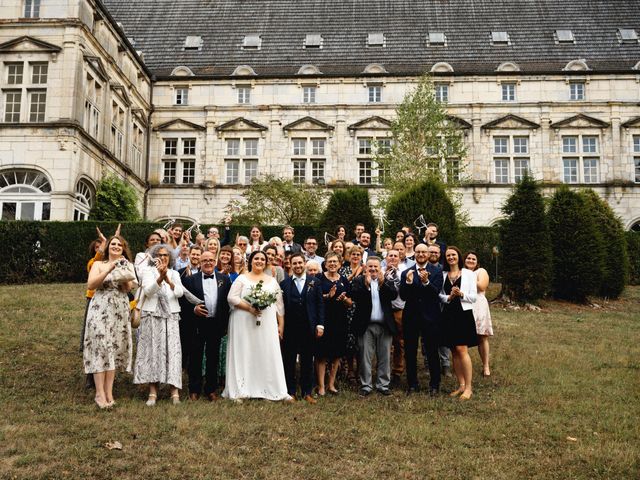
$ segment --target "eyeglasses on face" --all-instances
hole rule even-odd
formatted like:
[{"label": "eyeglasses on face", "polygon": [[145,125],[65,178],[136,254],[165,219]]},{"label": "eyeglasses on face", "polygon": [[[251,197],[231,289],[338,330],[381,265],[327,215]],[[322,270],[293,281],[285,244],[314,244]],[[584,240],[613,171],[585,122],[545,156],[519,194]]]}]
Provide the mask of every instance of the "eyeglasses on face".
[{"label": "eyeglasses on face", "polygon": [[170,255],[171,254],[164,253],[160,253],[155,256],[160,257],[169,257]]},{"label": "eyeglasses on face", "polygon": [[201,263],[215,263],[215,260],[213,259],[205,259],[201,260]]}]

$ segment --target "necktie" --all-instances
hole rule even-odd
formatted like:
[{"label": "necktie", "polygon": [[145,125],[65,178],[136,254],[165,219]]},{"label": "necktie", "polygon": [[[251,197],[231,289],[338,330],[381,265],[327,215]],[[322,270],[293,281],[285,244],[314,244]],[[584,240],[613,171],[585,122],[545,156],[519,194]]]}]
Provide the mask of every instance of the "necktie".
[{"label": "necktie", "polygon": [[203,279],[211,279],[215,278],[215,274],[209,274],[211,275],[203,274]]},{"label": "necktie", "polygon": [[303,279],[301,278],[296,278],[296,286],[298,290],[299,293],[301,293],[303,288]]}]

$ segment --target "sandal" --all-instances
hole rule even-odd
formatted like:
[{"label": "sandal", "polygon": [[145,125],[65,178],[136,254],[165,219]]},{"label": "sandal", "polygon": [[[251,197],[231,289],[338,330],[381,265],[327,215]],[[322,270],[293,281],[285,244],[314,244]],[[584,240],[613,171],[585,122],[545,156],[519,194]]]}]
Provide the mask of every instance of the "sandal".
[{"label": "sandal", "polygon": [[179,394],[173,394],[175,395],[171,395],[171,398],[173,405],[177,405],[181,403]]},{"label": "sandal", "polygon": [[155,406],[157,397],[157,394],[153,394],[151,392],[148,396],[148,399],[146,403],[147,406]]},{"label": "sandal", "polygon": [[456,397],[464,393],[465,389],[465,385],[460,385],[458,389],[454,391],[449,394],[450,397]]},{"label": "sandal", "polygon": [[109,403],[100,401],[99,397],[95,396],[94,400],[98,408],[102,410],[106,409],[110,407]]}]

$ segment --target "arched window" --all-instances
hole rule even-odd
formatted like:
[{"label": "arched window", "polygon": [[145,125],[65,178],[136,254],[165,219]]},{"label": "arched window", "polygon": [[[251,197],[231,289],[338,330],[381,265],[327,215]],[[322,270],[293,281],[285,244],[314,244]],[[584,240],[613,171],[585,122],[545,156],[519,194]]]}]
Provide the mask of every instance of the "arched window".
[{"label": "arched window", "polygon": [[88,220],[90,210],[93,206],[95,196],[93,187],[85,179],[79,179],[76,185],[75,194],[74,210],[73,217],[74,221],[83,220]]},{"label": "arched window", "polygon": [[51,205],[51,184],[44,174],[35,170],[21,169],[15,169],[0,172],[0,202],[2,214],[2,220],[49,220]]}]

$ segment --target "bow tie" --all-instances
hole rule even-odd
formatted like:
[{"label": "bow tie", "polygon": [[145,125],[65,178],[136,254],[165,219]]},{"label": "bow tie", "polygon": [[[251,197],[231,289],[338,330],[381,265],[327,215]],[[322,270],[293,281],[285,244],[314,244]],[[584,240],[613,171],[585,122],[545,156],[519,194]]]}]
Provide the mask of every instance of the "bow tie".
[{"label": "bow tie", "polygon": [[215,274],[209,274],[211,275],[203,274],[203,279],[213,279],[215,278]]}]

